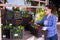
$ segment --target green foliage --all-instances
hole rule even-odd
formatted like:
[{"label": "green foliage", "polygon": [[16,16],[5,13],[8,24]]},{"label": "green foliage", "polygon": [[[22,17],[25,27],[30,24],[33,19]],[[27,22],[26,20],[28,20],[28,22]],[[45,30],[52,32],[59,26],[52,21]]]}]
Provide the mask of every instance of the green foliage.
[{"label": "green foliage", "polygon": [[7,25],[3,26],[2,25],[2,30],[4,30],[12,28],[11,26]]},{"label": "green foliage", "polygon": [[41,12],[42,10],[42,8],[38,8],[37,7],[36,12]]},{"label": "green foliage", "polygon": [[36,11],[38,13],[43,12],[46,11],[41,8],[37,8]]},{"label": "green foliage", "polygon": [[45,10],[44,10],[41,8],[37,8],[36,10],[35,21],[35,22],[38,21],[42,20],[42,18],[43,18],[45,14]]},{"label": "green foliage", "polygon": [[31,2],[33,0],[27,0],[27,2]]},{"label": "green foliage", "polygon": [[24,26],[20,26],[22,25],[13,27],[13,31],[14,35],[16,33],[18,33],[22,30],[24,30]]},{"label": "green foliage", "polygon": [[24,32],[23,29],[24,31],[24,26],[20,26],[22,25],[18,26],[14,26],[12,30],[13,36],[15,38],[23,38],[24,33],[23,35]]}]

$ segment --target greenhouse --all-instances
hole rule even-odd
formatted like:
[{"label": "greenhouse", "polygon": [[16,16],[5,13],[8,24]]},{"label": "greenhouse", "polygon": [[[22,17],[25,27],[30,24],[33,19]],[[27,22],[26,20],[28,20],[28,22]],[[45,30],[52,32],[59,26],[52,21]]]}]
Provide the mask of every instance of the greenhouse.
[{"label": "greenhouse", "polygon": [[[56,36],[59,35],[58,36],[57,40],[60,40],[59,36],[60,38],[60,1],[55,1],[57,0],[53,1],[55,0],[0,0],[0,40],[47,40],[44,38],[46,38],[48,34],[49,37],[49,33],[51,35],[56,35]],[[51,12],[50,17],[49,14],[48,16],[49,12]],[[57,29],[56,31],[52,31],[56,29]],[[56,18],[56,19],[53,18],[57,17]],[[50,37],[52,38],[54,37]],[[54,39],[50,39],[52,40]],[[57,33],[58,31],[58,34]],[[51,34],[50,33],[51,32]]]}]

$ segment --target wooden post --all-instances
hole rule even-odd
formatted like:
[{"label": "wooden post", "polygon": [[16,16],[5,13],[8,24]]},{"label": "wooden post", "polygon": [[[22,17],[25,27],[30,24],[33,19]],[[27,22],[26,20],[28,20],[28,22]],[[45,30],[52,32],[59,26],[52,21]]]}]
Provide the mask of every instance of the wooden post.
[{"label": "wooden post", "polygon": [[50,4],[49,3],[49,0],[46,0],[45,6],[46,5]]},{"label": "wooden post", "polygon": [[2,40],[2,35],[1,24],[1,8],[0,10],[0,40]]},{"label": "wooden post", "polygon": [[39,3],[39,9],[41,7],[40,4],[40,0]]}]

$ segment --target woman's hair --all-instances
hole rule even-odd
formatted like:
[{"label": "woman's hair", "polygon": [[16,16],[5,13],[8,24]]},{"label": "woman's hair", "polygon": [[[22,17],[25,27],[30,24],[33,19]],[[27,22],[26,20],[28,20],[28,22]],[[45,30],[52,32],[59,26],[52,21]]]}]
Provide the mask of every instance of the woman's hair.
[{"label": "woman's hair", "polygon": [[58,17],[57,10],[55,6],[56,5],[50,4],[45,6],[46,7],[47,7],[52,10],[50,11]]},{"label": "woman's hair", "polygon": [[52,10],[51,11],[51,12],[56,11],[56,9],[55,5],[51,4],[44,6],[47,7]]}]

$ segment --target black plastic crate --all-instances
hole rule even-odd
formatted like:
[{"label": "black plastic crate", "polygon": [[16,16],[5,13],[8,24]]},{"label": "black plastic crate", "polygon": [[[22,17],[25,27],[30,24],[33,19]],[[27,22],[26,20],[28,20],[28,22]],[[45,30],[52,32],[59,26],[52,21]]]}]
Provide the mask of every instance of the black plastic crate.
[{"label": "black plastic crate", "polygon": [[42,35],[46,36],[47,32],[47,30],[45,31],[42,30],[42,27],[38,27],[40,28],[32,28],[31,34],[32,34],[36,37],[38,38],[43,36]]},{"label": "black plastic crate", "polygon": [[[10,30],[10,39],[22,39],[24,35],[24,29],[19,29],[17,30],[14,28]],[[18,27],[17,25],[16,28]]]}]

